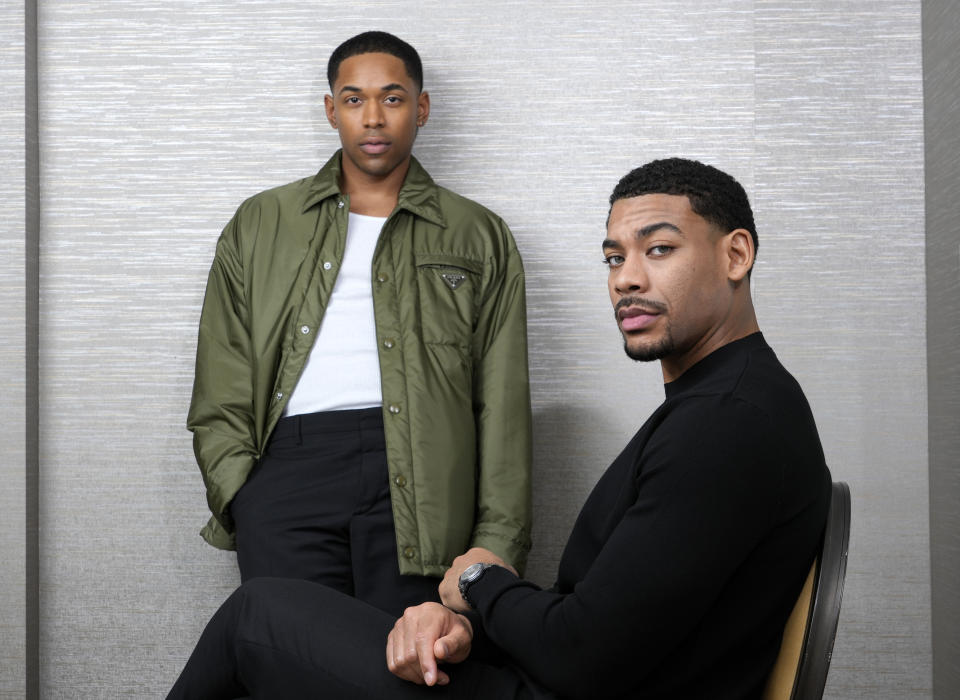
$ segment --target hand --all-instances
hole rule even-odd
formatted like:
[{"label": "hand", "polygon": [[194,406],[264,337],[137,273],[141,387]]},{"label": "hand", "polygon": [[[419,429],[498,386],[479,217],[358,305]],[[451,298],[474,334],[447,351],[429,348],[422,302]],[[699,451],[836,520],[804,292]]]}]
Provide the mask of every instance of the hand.
[{"label": "hand", "polygon": [[464,601],[459,589],[459,579],[464,570],[475,563],[488,563],[497,565],[507,569],[517,576],[516,570],[497,555],[485,548],[475,547],[453,560],[451,567],[446,572],[439,586],[439,592],[444,605],[453,610],[463,612],[469,610],[469,605]]},{"label": "hand", "polygon": [[387,639],[386,656],[388,669],[395,675],[405,680],[429,686],[449,684],[449,676],[438,668],[438,662],[458,663],[466,659],[470,652],[473,635],[472,626],[466,618],[436,603],[428,602],[405,610],[403,615],[396,622]]}]

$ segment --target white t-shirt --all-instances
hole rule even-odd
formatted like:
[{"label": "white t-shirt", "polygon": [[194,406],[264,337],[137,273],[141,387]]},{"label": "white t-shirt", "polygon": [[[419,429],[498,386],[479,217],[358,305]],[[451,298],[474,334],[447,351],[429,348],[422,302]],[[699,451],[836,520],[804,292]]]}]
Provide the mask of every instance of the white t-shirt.
[{"label": "white t-shirt", "polygon": [[294,415],[325,411],[376,407],[382,404],[379,363],[374,316],[371,275],[373,254],[381,230],[386,218],[350,213],[343,260],[317,336],[299,380],[286,406],[284,415]]}]

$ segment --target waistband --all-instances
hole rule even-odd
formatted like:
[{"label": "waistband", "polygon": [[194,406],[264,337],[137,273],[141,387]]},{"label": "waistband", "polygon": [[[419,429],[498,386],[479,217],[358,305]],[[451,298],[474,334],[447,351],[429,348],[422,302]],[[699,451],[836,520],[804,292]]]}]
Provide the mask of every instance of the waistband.
[{"label": "waistband", "polygon": [[364,430],[383,430],[383,424],[382,407],[328,411],[288,416],[280,419],[276,425],[269,440],[273,440],[294,437],[298,438],[305,434],[316,434]]}]

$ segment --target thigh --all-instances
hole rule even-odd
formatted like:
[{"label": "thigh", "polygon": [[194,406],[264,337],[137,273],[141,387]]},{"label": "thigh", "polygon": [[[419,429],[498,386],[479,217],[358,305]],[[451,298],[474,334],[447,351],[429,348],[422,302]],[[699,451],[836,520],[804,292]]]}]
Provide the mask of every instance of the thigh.
[{"label": "thigh", "polygon": [[351,519],[350,535],[354,596],[397,617],[409,606],[428,601],[439,602],[438,586],[441,579],[433,577],[401,575],[399,571],[397,544],[388,479],[388,469],[385,454],[382,449],[378,451],[365,449],[361,472],[362,477],[363,505]]},{"label": "thigh", "polygon": [[317,581],[349,593],[352,589],[349,525],[359,487],[356,468],[348,452],[333,449],[326,451],[307,445],[278,446],[271,442],[271,448],[264,456],[249,480],[240,490],[231,505],[231,515],[235,521],[237,556],[242,581],[264,576],[298,578]]},{"label": "thigh", "polygon": [[496,698],[504,700],[529,697],[520,678],[512,669],[471,661],[445,667],[452,680],[448,686],[428,688],[404,681],[392,675],[386,668],[385,643],[395,617],[326,587],[302,581],[259,579],[246,585],[237,632],[236,658],[241,681],[254,698],[313,698],[354,700],[362,698],[404,699],[443,698]]}]

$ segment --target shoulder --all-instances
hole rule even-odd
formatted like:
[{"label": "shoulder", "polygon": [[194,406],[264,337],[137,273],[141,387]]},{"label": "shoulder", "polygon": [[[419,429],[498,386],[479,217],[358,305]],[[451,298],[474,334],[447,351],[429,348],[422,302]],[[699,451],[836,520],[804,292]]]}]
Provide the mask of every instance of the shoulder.
[{"label": "shoulder", "polygon": [[439,185],[435,185],[438,205],[448,226],[459,227],[468,226],[510,237],[509,229],[501,217],[483,205],[444,187]]},{"label": "shoulder", "polygon": [[498,222],[503,222],[500,217],[482,204],[457,193],[441,185],[435,184],[437,197],[440,205],[443,209],[459,215],[476,217]]},{"label": "shoulder", "polygon": [[734,392],[722,391],[687,395],[665,403],[660,412],[658,423],[650,436],[660,442],[665,442],[680,453],[708,449],[712,450],[727,449],[733,444],[755,451],[765,446],[763,440],[758,441],[745,439],[756,425],[765,425],[768,419],[765,411],[750,401],[745,400]]},{"label": "shoulder", "polygon": [[218,244],[218,248],[228,247],[238,251],[253,251],[255,241],[262,240],[265,235],[271,241],[280,233],[280,229],[297,230],[309,224],[302,218],[303,206],[312,178],[308,177],[256,193],[242,202],[223,231]]},{"label": "shoulder", "polygon": [[753,401],[746,399],[734,389],[689,394],[667,401],[660,410],[657,424],[652,431],[644,454],[646,461],[666,465],[673,469],[714,471],[719,468],[729,474],[739,474],[746,477],[759,471],[765,472],[783,461],[783,441],[767,410]]},{"label": "shoulder", "polygon": [[687,472],[696,470],[709,484],[732,477],[742,483],[766,483],[768,487],[779,489],[783,483],[820,482],[815,479],[825,468],[824,455],[814,420],[802,391],[791,375],[781,366],[771,352],[772,362],[764,357],[760,362],[768,364],[762,371],[748,363],[737,382],[726,390],[687,395],[665,404],[657,426],[652,433],[644,457],[648,464]]},{"label": "shoulder", "polygon": [[682,397],[665,403],[658,412],[656,424],[634,457],[634,481],[638,494],[647,499],[677,499],[695,509],[701,507],[693,505],[717,500],[741,505],[766,500],[778,501],[783,479],[783,464],[764,424],[766,418],[756,407],[739,400],[729,393],[713,393]]},{"label": "shoulder", "polygon": [[234,218],[239,219],[252,216],[258,216],[264,211],[299,211],[303,204],[311,181],[314,177],[310,176],[262,191],[244,200],[238,208]]},{"label": "shoulder", "polygon": [[732,394],[734,398],[753,409],[757,416],[762,417],[772,437],[785,449],[791,452],[799,451],[805,453],[809,450],[821,453],[819,437],[812,411],[803,390],[797,381],[781,363],[772,349],[767,347],[752,352]]}]

